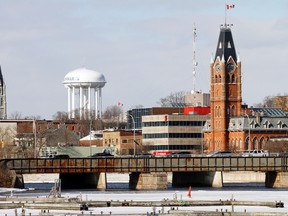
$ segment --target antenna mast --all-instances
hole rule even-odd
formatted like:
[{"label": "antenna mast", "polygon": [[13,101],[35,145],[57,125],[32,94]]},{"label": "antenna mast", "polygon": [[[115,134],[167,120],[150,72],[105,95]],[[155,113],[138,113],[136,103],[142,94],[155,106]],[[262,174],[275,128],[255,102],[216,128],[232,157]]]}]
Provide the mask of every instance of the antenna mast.
[{"label": "antenna mast", "polygon": [[196,38],[197,36],[196,31],[196,27],[194,22],[193,33],[193,88],[191,92],[191,93],[195,93],[196,91],[195,92],[196,84],[196,68],[198,64],[198,62],[196,60]]}]

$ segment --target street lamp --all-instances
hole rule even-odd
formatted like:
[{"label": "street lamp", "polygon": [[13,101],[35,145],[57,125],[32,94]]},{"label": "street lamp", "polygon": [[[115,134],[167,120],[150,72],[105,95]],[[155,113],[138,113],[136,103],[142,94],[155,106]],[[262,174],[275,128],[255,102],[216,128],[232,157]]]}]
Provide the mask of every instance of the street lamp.
[{"label": "street lamp", "polygon": [[201,154],[203,157],[204,151],[204,121],[202,120],[201,136]]},{"label": "street lamp", "polygon": [[135,132],[135,122],[134,117],[130,114],[128,114],[131,118],[133,122],[133,139],[134,147],[133,145],[134,149],[134,157],[136,154],[136,147]]},{"label": "street lamp", "polygon": [[248,119],[248,136],[249,140],[248,145],[248,149],[250,152],[250,142],[251,144],[250,140],[251,136],[250,131],[250,119],[248,114],[246,113],[244,113],[245,117],[246,115]]},{"label": "street lamp", "polygon": [[34,158],[38,157],[37,156],[37,135],[36,137],[37,130],[36,125],[36,121],[34,118],[33,123],[33,127],[34,141]]}]

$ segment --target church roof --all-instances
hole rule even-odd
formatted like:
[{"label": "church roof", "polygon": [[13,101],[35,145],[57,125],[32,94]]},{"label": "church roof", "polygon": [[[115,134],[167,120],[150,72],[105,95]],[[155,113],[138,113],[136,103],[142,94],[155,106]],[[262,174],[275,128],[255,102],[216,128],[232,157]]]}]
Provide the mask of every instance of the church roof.
[{"label": "church roof", "polygon": [[216,50],[215,61],[218,56],[222,61],[223,56],[225,61],[226,63],[231,55],[235,62],[237,62],[237,57],[235,48],[233,40],[232,33],[230,28],[226,26],[220,28],[220,32],[217,46]]},{"label": "church roof", "polygon": [[285,111],[284,113],[280,108],[252,108],[252,111],[255,113],[259,113],[263,116],[272,117],[286,117]]}]

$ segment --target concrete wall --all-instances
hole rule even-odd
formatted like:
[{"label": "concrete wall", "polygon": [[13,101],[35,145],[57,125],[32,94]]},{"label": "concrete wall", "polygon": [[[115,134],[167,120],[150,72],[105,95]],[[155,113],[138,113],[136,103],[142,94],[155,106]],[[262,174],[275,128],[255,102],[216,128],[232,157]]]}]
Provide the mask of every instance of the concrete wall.
[{"label": "concrete wall", "polygon": [[136,173],[134,172],[130,174],[129,187],[130,189],[143,190],[159,190],[166,189],[168,188],[167,177],[167,173]]}]

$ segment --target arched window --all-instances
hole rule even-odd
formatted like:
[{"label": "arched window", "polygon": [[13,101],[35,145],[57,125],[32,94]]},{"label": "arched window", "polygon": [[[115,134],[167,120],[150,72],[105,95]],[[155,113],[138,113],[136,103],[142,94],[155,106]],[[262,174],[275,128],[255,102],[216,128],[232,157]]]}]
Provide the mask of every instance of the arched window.
[{"label": "arched window", "polygon": [[216,74],[215,79],[215,83],[218,83],[218,76]]},{"label": "arched window", "polygon": [[219,75],[219,83],[221,83],[221,75]]},{"label": "arched window", "polygon": [[231,112],[232,116],[235,116],[235,108],[233,104]]},{"label": "arched window", "polygon": [[244,150],[252,149],[248,146],[250,145],[249,138],[248,136],[245,141],[245,149]]},{"label": "arched window", "polygon": [[254,149],[258,149],[258,141],[256,137],[253,139],[253,147]]},{"label": "arched window", "polygon": [[231,144],[231,149],[234,150],[235,150],[235,143],[234,139],[232,139]]},{"label": "arched window", "polygon": [[231,83],[235,83],[235,76],[236,75],[232,74],[231,79]]},{"label": "arched window", "polygon": [[265,140],[263,136],[260,140],[260,149],[264,149]]},{"label": "arched window", "polygon": [[228,105],[227,110],[227,115],[230,115],[230,107]]},{"label": "arched window", "polygon": [[235,150],[239,150],[239,142],[237,138],[236,137],[235,146]]}]

